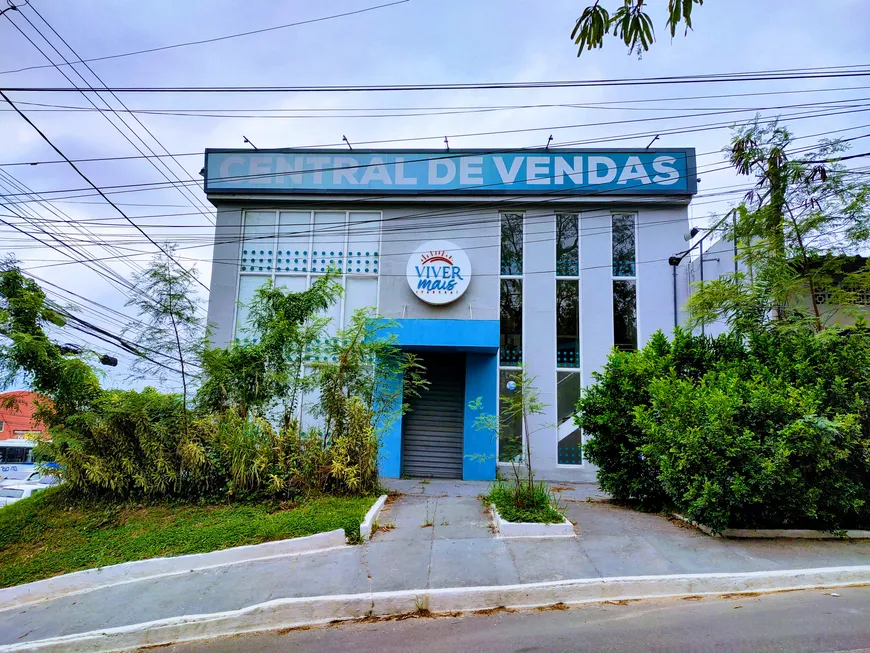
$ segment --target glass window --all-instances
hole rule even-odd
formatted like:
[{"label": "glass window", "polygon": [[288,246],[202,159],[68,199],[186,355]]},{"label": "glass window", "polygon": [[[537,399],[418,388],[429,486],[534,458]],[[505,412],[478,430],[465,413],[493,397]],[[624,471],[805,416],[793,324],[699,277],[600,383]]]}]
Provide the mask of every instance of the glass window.
[{"label": "glass window", "polygon": [[32,462],[31,452],[31,448],[27,447],[2,447],[0,450],[0,462],[9,464],[26,463]]},{"label": "glass window", "polygon": [[325,273],[329,268],[342,269],[342,252],[345,248],[345,220],[346,216],[344,212],[316,212],[314,216],[314,233],[312,241],[311,271],[317,273]]},{"label": "glass window", "polygon": [[579,280],[556,280],[557,342],[556,349],[557,367],[575,368],[580,366],[579,317]]},{"label": "glass window", "polygon": [[264,272],[271,273],[274,259],[274,237],[276,225],[276,212],[263,212],[249,211],[245,213],[244,232],[244,239],[242,249],[242,255],[241,272]]},{"label": "glass window", "polygon": [[636,280],[613,280],[613,287],[614,346],[624,351],[637,350],[637,319]]},{"label": "glass window", "polygon": [[508,423],[505,419],[505,403],[504,398],[517,391],[509,389],[509,384],[514,381],[518,372],[513,370],[499,370],[499,407],[501,419],[499,421],[500,425],[499,440],[499,462],[514,462],[522,460],[522,418],[518,415]]},{"label": "glass window", "polygon": [[557,451],[557,463],[564,465],[577,465],[582,463],[582,443],[580,429],[573,424],[573,419],[576,409],[576,404],[580,396],[581,380],[579,372],[557,372],[557,408],[559,440]]},{"label": "glass window", "polygon": [[350,212],[349,217],[347,273],[352,274],[377,274],[379,266],[379,250],[380,214],[369,212]]},{"label": "glass window", "polygon": [[581,381],[579,372],[557,372],[557,424],[561,425],[566,422],[573,419],[576,409],[576,405],[580,395],[580,385]]},{"label": "glass window", "polygon": [[7,488],[0,488],[0,497],[5,498],[22,498],[24,491],[23,489]]},{"label": "glass window", "polygon": [[276,270],[279,273],[307,273],[309,266],[309,255],[311,224],[311,214],[307,212],[280,212],[279,217]]},{"label": "glass window", "polygon": [[578,224],[578,214],[556,214],[556,276],[579,276]]},{"label": "glass window", "polygon": [[613,277],[632,277],[636,275],[635,218],[630,214],[612,216],[612,241]]},{"label": "glass window", "polygon": [[501,275],[522,275],[523,271],[523,214],[517,213],[506,213],[501,215]]},{"label": "glass window", "polygon": [[257,275],[242,275],[239,280],[239,288],[238,305],[236,319],[236,338],[246,342],[251,341],[256,343],[256,336],[251,330],[251,326],[249,323],[249,315],[250,305],[253,300],[255,291],[270,279],[270,277]]},{"label": "glass window", "polygon": [[510,366],[519,365],[522,361],[522,281],[518,279],[501,279],[500,340],[500,364]]},{"label": "glass window", "polygon": [[377,292],[378,290],[376,278],[358,278],[348,277],[346,281],[347,286],[345,296],[345,307],[344,322],[345,326],[349,325],[354,312],[359,309],[372,308],[376,313],[377,307]]},{"label": "glass window", "polygon": [[5,422],[1,420],[0,421],[0,432],[4,431],[5,429]]},{"label": "glass window", "polygon": [[582,441],[580,429],[575,429],[568,435],[560,439],[558,445],[558,453],[557,460],[558,464],[569,465],[578,465],[582,463]]}]

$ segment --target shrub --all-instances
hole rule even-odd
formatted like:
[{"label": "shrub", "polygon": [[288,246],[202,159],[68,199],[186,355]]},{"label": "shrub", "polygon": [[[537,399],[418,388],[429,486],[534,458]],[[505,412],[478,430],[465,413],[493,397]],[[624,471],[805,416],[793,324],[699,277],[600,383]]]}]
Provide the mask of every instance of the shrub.
[{"label": "shrub", "polygon": [[543,482],[519,483],[500,481],[496,481],[491,487],[486,499],[495,505],[501,517],[511,522],[540,523],[554,523],[563,521],[563,516],[556,508],[555,502],[547,484]]},{"label": "shrub", "polygon": [[819,334],[800,329],[756,332],[742,341],[732,336],[702,337],[678,331],[671,345],[658,333],[641,352],[613,354],[593,385],[580,397],[578,423],[592,436],[585,449],[588,459],[599,467],[599,482],[617,499],[634,501],[650,510],[673,506],[694,520],[720,530],[729,527],[815,527],[833,530],[870,524],[870,425],[867,412],[870,335],[865,329],[829,330]]}]

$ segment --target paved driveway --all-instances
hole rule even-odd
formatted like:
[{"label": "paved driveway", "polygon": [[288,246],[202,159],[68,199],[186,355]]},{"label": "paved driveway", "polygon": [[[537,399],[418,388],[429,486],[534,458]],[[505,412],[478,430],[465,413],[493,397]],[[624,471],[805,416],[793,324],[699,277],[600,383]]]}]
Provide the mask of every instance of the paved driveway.
[{"label": "paved driveway", "polygon": [[575,523],[577,538],[549,539],[501,539],[490,530],[490,517],[477,495],[486,490],[487,483],[396,481],[389,484],[402,494],[394,498],[380,515],[380,525],[393,524],[395,529],[377,532],[371,540],[361,546],[227,566],[110,587],[11,610],[0,610],[0,645],[90,631],[172,617],[234,610],[280,598],[362,593],[406,589],[499,585],[568,579],[684,573],[756,571],[870,564],[870,542],[812,541],[744,541],[716,539],[658,516],[639,513],[602,502],[602,495],[593,484],[560,484],[567,516]]}]

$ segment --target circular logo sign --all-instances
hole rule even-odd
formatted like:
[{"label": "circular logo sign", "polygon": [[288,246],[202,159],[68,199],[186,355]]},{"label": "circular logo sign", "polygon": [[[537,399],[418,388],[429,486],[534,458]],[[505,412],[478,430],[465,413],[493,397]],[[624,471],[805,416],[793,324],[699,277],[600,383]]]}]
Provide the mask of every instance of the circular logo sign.
[{"label": "circular logo sign", "polygon": [[448,241],[438,240],[423,243],[409,259],[406,273],[408,282],[412,291],[418,298],[427,303],[437,305],[450,303],[462,296],[469,286],[472,274],[471,264],[467,255],[461,248]]}]

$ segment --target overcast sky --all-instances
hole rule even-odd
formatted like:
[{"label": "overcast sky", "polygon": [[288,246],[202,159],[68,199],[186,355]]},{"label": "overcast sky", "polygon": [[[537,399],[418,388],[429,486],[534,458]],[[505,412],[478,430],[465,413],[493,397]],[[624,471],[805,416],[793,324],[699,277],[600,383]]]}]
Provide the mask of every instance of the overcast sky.
[{"label": "overcast sky", "polygon": [[[91,63],[94,70],[109,86],[337,85],[520,81],[667,76],[865,64],[870,60],[870,23],[862,0],[709,0],[694,12],[695,31],[670,41],[664,25],[666,0],[649,2],[659,41],[639,60],[615,40],[578,58],[568,33],[588,0],[411,0],[373,11],[217,42]],[[154,151],[196,155],[166,161],[177,176],[198,179],[205,147],[244,147],[243,135],[260,148],[340,145],[343,134],[353,143],[414,138],[401,147],[441,147],[446,134],[452,147],[526,147],[545,144],[552,133],[555,144],[598,138],[605,147],[646,147],[653,134],[750,118],[756,109],[766,117],[781,114],[799,138],[822,134],[851,138],[870,132],[870,77],[765,82],[634,87],[400,93],[290,94],[124,94],[119,98],[132,110],[184,111],[272,110],[256,117],[136,114],[163,147],[127,115],[126,120]],[[81,57],[88,59],[320,18],[382,4],[389,0],[247,0],[241,3],[222,0],[31,0],[32,5]],[[212,227],[203,212],[208,205],[198,187],[183,191],[164,187],[110,195],[154,240],[178,242],[183,263],[196,266],[204,282],[209,282]],[[25,103],[90,107],[81,93],[15,93],[10,98],[70,158],[137,156],[135,148],[99,112],[65,110]],[[111,207],[90,192],[56,193],[54,204],[15,204],[43,218],[42,228],[75,232],[57,221],[74,219],[97,235],[76,233],[82,241],[94,238],[119,249],[84,248],[92,259],[141,252],[132,262],[145,262],[153,248],[123,221]],[[59,286],[123,312],[125,295],[95,272],[5,226],[0,226],[4,250],[16,253],[24,268]],[[692,215],[696,223],[706,225],[711,214],[725,211],[746,183],[723,168],[721,149],[729,142],[727,128],[661,136],[656,146],[697,148],[701,182]],[[23,18],[27,17],[70,59],[72,55],[26,6],[0,18],[0,71],[45,65],[47,60],[16,26],[57,62],[61,59]],[[0,105],[0,163],[53,161],[59,157],[32,127],[6,105]],[[23,199],[11,186],[17,181],[40,193],[88,186],[68,165],[0,166],[0,193]],[[79,164],[99,187],[166,182],[157,169],[142,159]],[[72,87],[53,66],[0,75],[1,87]],[[537,107],[444,114],[444,107],[605,103],[596,107]],[[105,262],[123,276],[132,274],[131,259],[109,259]],[[116,332],[120,324],[88,311],[82,315]],[[723,99],[697,96],[805,91]],[[46,241],[51,238],[18,219],[4,217]],[[840,106],[775,108],[826,101]],[[79,86],[85,85],[66,65],[62,69]],[[506,130],[534,130],[488,135],[461,135]],[[857,140],[855,152],[868,151],[868,141]],[[97,81],[80,65],[90,84]]]}]

